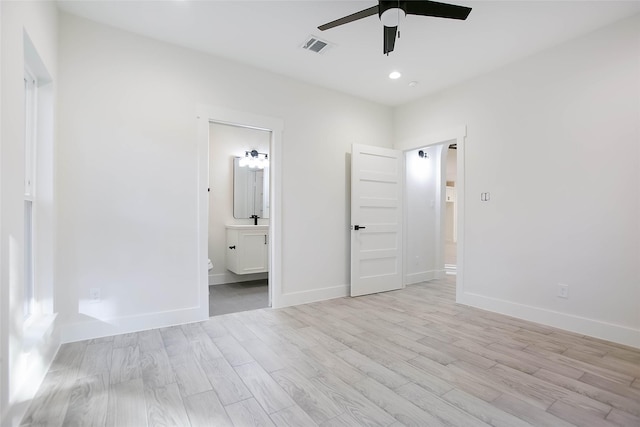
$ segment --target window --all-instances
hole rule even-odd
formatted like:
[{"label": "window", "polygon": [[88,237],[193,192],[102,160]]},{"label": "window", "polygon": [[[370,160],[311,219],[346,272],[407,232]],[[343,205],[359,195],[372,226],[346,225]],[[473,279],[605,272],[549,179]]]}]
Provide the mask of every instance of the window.
[{"label": "window", "polygon": [[24,195],[24,318],[30,317],[34,313],[35,290],[34,229],[35,176],[36,141],[37,81],[33,74],[25,68],[24,86],[25,102],[24,101],[25,111],[24,150],[25,160]]}]

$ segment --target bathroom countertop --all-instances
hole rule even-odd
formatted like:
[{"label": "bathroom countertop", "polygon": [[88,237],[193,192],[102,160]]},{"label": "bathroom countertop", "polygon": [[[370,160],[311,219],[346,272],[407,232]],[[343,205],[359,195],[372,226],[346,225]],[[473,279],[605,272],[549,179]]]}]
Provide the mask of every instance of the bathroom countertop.
[{"label": "bathroom countertop", "polygon": [[264,231],[269,229],[269,225],[260,225],[240,224],[229,224],[225,226],[227,229],[248,230],[257,230]]}]

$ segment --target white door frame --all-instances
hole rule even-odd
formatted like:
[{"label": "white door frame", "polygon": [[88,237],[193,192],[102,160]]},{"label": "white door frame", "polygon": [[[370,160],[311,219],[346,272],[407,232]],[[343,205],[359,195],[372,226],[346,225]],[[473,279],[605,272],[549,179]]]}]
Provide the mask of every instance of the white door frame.
[{"label": "white door frame", "polygon": [[269,154],[270,164],[269,257],[269,270],[268,274],[270,306],[277,308],[281,306],[282,250],[281,239],[282,217],[281,201],[282,187],[281,183],[282,167],[280,163],[284,123],[282,119],[233,110],[227,108],[207,105],[200,105],[196,107],[197,129],[197,146],[198,150],[197,159],[197,197],[198,211],[197,223],[198,243],[197,254],[198,260],[197,264],[200,287],[199,302],[199,308],[203,317],[209,317],[208,262],[209,166],[209,132],[210,122],[271,131],[271,137]]},{"label": "white door frame", "polygon": [[[456,156],[457,164],[456,184],[457,200],[457,219],[456,223],[458,232],[456,250],[457,261],[456,262],[456,301],[460,301],[464,292],[464,251],[465,229],[464,225],[465,211],[465,171],[464,167],[466,131],[466,126],[460,126],[460,127],[448,129],[440,132],[402,141],[394,145],[395,149],[403,151],[404,154],[409,151],[445,143],[453,143],[457,144]],[[404,253],[403,257],[405,264],[403,267],[403,284],[406,280],[407,271],[406,264],[407,256],[406,245],[403,249]],[[442,259],[444,255],[442,245],[439,245],[439,258]],[[440,221],[441,235],[444,235],[444,221]],[[404,220],[405,227],[407,223],[407,211],[405,205]],[[441,196],[441,202],[444,203],[444,193]],[[407,232],[406,227],[404,233],[405,237]],[[405,195],[405,201],[408,196],[409,195]]]}]

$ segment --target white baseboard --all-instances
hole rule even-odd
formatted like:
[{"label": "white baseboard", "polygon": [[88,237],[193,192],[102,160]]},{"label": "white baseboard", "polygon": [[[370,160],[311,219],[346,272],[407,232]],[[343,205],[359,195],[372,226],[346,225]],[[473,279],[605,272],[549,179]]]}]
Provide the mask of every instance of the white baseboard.
[{"label": "white baseboard", "polygon": [[457,265],[455,264],[445,264],[445,271],[446,275],[457,275]]},{"label": "white baseboard", "polygon": [[526,305],[466,292],[462,294],[460,299],[456,302],[486,310],[534,322],[553,327],[633,347],[640,348],[640,329],[635,329],[628,327],[574,315]]},{"label": "white baseboard", "polygon": [[410,285],[427,281],[443,278],[445,275],[445,270],[432,270],[426,271],[416,273],[406,274],[404,278],[404,285]]},{"label": "white baseboard", "polygon": [[268,273],[260,273],[244,275],[237,275],[230,272],[226,272],[224,273],[210,274],[208,277],[208,281],[209,285],[218,285],[232,283],[237,283],[249,281],[268,279]]},{"label": "white baseboard", "polygon": [[349,296],[350,284],[337,286],[313,290],[282,294],[278,300],[279,301],[278,306],[274,306],[273,308],[279,308],[320,301]]},{"label": "white baseboard", "polygon": [[61,342],[65,343],[97,338],[158,328],[172,326],[181,324],[207,320],[209,318],[208,313],[208,304],[205,308],[198,307],[132,316],[106,320],[99,320],[92,318],[86,321],[62,324],[60,327],[60,334]]}]

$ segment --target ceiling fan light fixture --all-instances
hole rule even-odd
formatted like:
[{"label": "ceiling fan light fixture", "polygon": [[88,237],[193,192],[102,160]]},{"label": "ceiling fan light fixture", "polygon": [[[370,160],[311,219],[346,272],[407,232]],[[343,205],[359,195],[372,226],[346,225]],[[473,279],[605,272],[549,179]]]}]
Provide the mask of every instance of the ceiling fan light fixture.
[{"label": "ceiling fan light fixture", "polygon": [[386,10],[380,15],[380,19],[384,26],[389,27],[397,27],[402,20],[406,17],[406,13],[403,9],[394,7],[395,8],[390,8]]},{"label": "ceiling fan light fixture", "polygon": [[468,7],[427,0],[379,0],[377,5],[351,14],[319,26],[318,29],[323,31],[369,17],[377,14],[383,25],[383,54],[387,55],[394,50],[396,40],[399,36],[398,26],[407,14],[412,15],[425,16],[450,19],[465,20],[468,16],[472,9]]}]

